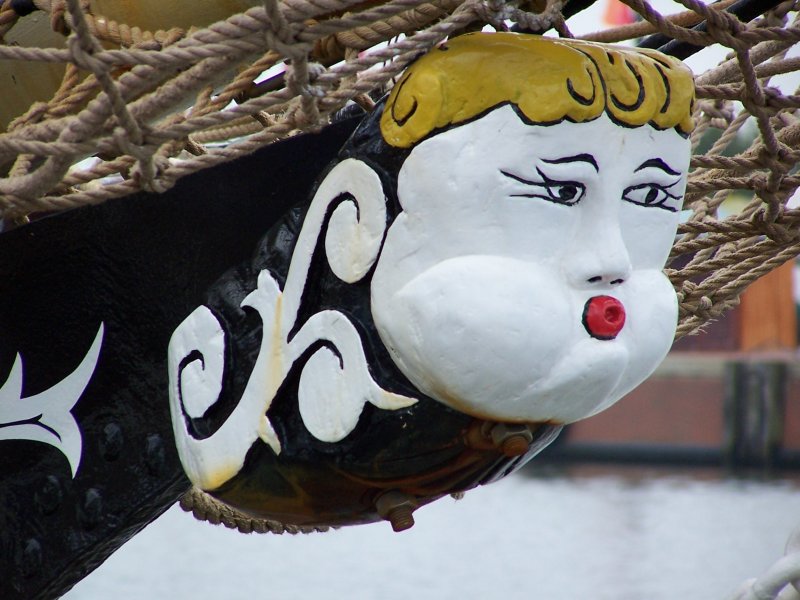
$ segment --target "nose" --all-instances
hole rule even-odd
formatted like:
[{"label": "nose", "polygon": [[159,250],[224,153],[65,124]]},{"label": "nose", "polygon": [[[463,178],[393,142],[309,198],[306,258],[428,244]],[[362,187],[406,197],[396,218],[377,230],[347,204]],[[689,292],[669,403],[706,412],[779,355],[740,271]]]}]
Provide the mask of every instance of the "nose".
[{"label": "nose", "polygon": [[606,219],[584,227],[576,239],[574,251],[565,260],[568,279],[573,286],[579,289],[589,289],[597,287],[618,286],[630,277],[632,269],[630,257],[618,223],[615,219]]}]

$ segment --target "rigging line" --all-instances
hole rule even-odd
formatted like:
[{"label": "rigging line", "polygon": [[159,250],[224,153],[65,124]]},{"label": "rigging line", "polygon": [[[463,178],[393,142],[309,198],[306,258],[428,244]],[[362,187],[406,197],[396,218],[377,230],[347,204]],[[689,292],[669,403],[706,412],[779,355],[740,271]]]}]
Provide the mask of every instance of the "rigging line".
[{"label": "rigging line", "polygon": [[[658,33],[647,37],[639,43],[636,47],[656,49],[663,53],[674,57],[683,60],[703,49],[706,46],[700,46],[687,42],[675,40],[662,33]],[[785,0],[740,0],[723,10],[735,16],[745,24],[774,8]],[[697,32],[707,32],[707,22],[703,21],[691,29]]]}]

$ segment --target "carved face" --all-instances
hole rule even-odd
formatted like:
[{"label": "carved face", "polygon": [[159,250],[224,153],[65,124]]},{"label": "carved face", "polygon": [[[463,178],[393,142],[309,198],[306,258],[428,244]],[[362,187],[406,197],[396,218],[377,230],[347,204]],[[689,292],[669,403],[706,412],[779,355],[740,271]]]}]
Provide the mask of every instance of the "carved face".
[{"label": "carved face", "polygon": [[590,122],[534,126],[525,124],[508,104],[479,119],[426,139],[413,149],[399,172],[397,191],[402,210],[390,228],[372,282],[371,303],[376,326],[394,361],[408,378],[426,394],[458,410],[491,420],[570,423],[605,409],[645,379],[664,358],[673,340],[677,318],[677,301],[671,284],[661,271],[675,236],[689,162],[689,142],[672,129],[660,131],[648,125],[634,128],[618,126],[605,115]]}]

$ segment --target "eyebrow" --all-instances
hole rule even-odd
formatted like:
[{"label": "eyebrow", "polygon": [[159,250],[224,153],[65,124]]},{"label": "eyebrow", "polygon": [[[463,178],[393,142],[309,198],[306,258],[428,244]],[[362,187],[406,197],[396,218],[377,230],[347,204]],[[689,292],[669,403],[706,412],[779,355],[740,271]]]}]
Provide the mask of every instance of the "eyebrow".
[{"label": "eyebrow", "polygon": [[558,164],[574,162],[586,162],[594,167],[595,171],[599,172],[599,168],[596,161],[593,156],[584,153],[572,156],[549,160],[547,159],[542,159],[543,162],[550,164]]},{"label": "eyebrow", "polygon": [[637,172],[643,169],[652,167],[657,168],[662,170],[668,174],[676,176],[680,175],[679,171],[674,170],[661,159],[659,158],[652,158],[642,163],[640,166],[636,168],[634,172]]}]

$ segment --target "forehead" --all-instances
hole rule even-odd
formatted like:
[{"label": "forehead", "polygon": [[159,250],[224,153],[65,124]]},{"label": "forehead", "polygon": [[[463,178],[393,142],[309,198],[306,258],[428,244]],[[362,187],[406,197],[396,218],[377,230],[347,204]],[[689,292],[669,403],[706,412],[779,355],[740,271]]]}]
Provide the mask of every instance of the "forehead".
[{"label": "forehead", "polygon": [[433,136],[419,144],[411,153],[428,154],[432,152],[443,159],[457,157],[459,161],[452,166],[505,163],[520,158],[555,158],[579,154],[590,154],[601,168],[621,167],[623,163],[639,162],[655,157],[664,158],[674,169],[685,171],[688,167],[690,141],[673,129],[658,130],[650,125],[631,127],[615,123],[605,114],[593,120],[578,123],[565,121],[549,125],[532,125],[524,122],[511,106],[506,105],[495,109],[480,118]]}]

